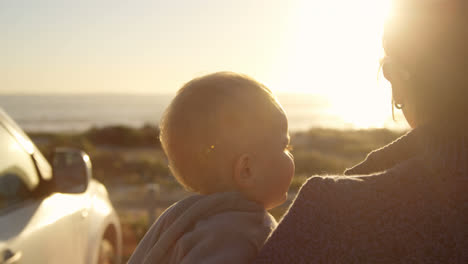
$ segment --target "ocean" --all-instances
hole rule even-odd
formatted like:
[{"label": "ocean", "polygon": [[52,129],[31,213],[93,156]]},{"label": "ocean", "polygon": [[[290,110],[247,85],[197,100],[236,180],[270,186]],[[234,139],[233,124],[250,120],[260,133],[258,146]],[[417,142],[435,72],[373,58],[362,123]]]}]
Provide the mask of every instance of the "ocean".
[{"label": "ocean", "polygon": [[[100,127],[112,125],[124,125],[134,127],[140,127],[146,124],[156,125],[166,107],[174,95],[169,94],[161,95],[0,95],[0,105],[25,131],[57,131],[78,132],[86,130],[92,127]],[[334,111],[330,102],[324,97],[308,94],[279,94],[278,97],[288,116],[290,131],[302,131],[317,127],[343,129],[354,128],[360,128],[348,123]]]}]

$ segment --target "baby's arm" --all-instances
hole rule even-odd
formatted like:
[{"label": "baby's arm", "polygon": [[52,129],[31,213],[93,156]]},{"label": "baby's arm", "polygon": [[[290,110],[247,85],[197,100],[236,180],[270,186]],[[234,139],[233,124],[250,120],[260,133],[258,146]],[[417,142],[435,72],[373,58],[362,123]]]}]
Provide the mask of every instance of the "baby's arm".
[{"label": "baby's arm", "polygon": [[234,263],[250,263],[255,257],[258,251],[258,250],[254,244],[241,234],[236,234],[235,228],[231,227],[230,232],[220,231],[216,231],[205,234],[204,237],[197,241],[191,241],[190,243],[194,245],[186,255],[181,260],[180,264],[205,263],[209,264]]}]

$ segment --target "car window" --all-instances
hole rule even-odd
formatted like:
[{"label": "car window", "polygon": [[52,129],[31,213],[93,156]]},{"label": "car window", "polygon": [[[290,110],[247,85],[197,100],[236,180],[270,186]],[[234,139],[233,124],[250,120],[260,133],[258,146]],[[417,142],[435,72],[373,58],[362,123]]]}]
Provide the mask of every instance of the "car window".
[{"label": "car window", "polygon": [[32,197],[32,193],[39,183],[37,171],[31,156],[25,150],[11,135],[4,127],[0,125],[0,146],[2,146],[0,153],[0,210],[19,203]]}]

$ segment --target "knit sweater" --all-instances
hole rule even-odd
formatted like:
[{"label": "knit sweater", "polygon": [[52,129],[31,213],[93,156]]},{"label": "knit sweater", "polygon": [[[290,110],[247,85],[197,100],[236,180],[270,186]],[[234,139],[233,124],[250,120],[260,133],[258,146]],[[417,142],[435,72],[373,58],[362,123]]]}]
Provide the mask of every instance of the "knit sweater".
[{"label": "knit sweater", "polygon": [[269,235],[276,225],[276,220],[259,205],[244,198],[241,194],[234,192],[228,192],[209,195],[195,195],[178,202],[166,210],[153,225],[136,248],[128,263],[132,264],[149,263],[184,263],[188,264],[197,263],[236,263],[248,263],[253,260]]},{"label": "knit sweater", "polygon": [[466,136],[458,134],[445,135],[429,132],[433,130],[422,128],[413,131],[387,146],[368,155],[365,161],[346,172],[347,176],[312,177],[303,186],[288,212],[268,240],[254,263],[431,263],[468,263],[468,158],[467,154],[468,144]]}]

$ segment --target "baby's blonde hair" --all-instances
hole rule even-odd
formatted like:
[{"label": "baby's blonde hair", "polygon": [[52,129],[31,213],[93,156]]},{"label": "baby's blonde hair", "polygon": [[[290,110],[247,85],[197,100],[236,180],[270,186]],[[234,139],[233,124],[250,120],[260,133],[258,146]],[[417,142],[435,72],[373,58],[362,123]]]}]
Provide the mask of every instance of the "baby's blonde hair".
[{"label": "baby's blonde hair", "polygon": [[163,149],[169,160],[169,166],[174,176],[186,189],[205,194],[229,190],[229,180],[221,177],[220,174],[229,173],[233,165],[232,163],[243,147],[251,145],[265,136],[263,132],[275,122],[274,113],[285,113],[269,89],[262,84],[247,76],[231,72],[218,72],[191,80],[180,89],[162,117],[160,124],[160,138]]}]

